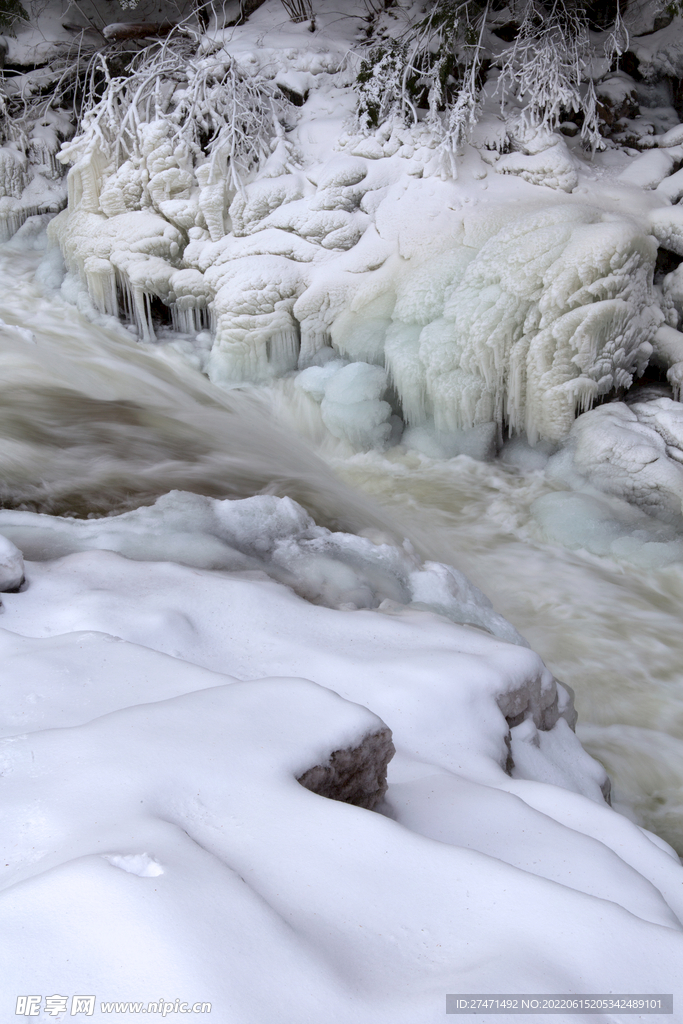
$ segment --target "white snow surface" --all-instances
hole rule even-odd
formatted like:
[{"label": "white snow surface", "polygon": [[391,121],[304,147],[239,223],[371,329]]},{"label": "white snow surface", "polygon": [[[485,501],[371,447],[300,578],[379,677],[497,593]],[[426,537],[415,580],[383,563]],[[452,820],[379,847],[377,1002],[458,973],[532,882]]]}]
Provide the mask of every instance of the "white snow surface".
[{"label": "white snow surface", "polygon": [[[236,546],[265,562],[301,515],[288,500],[262,498],[230,503],[172,495],[162,507],[110,519],[78,523],[5,511],[1,528],[38,549],[82,548],[57,559],[26,562],[27,586],[2,598],[3,699],[3,982],[8,991],[96,991],[99,999],[210,1001],[219,1020],[317,1020],[321,1008],[346,1022],[441,1020],[446,991],[666,991],[679,975],[683,949],[680,863],[668,846],[611,810],[603,800],[604,770],[584,752],[571,730],[571,701],[532,651],[395,600],[361,611],[311,604],[253,565],[217,569],[131,558],[146,528],[177,550],[179,516],[222,519]],[[297,785],[297,776],[382,727],[391,727],[397,753],[390,765],[388,794],[378,814],[318,796]],[[379,545],[375,563],[394,573],[391,552]],[[304,589],[311,570],[300,562],[289,569]]]}]

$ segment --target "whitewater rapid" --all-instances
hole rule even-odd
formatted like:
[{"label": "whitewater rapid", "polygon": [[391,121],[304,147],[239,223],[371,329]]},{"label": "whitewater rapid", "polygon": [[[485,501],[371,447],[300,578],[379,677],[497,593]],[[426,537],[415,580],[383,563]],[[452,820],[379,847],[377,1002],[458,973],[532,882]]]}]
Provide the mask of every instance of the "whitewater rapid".
[{"label": "whitewater rapid", "polygon": [[129,341],[124,328],[91,323],[72,306],[34,283],[41,250],[9,245],[0,254],[1,383],[0,420],[0,500],[4,506],[63,515],[103,515],[150,503],[173,488],[219,497],[240,497],[257,493],[290,494],[324,524],[358,532],[378,531],[409,536],[423,556],[454,564],[473,580],[541,655],[554,674],[576,690],[580,739],[613,777],[615,806],[683,852],[683,573],[682,563],[651,570],[546,543],[531,516],[532,502],[554,488],[541,471],[523,473],[498,463],[480,463],[463,456],[447,461],[431,460],[399,447],[382,454],[352,455],[322,436],[309,407],[290,388],[217,390],[168,345],[155,350]]}]

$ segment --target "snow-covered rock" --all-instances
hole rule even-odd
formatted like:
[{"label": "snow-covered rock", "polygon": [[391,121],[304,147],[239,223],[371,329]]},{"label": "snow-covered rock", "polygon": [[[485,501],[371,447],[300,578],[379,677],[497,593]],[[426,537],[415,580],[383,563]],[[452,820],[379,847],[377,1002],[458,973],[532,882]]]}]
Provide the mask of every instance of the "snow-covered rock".
[{"label": "snow-covered rock", "polygon": [[429,608],[456,622],[469,623],[513,643],[525,645],[525,641],[505,619],[495,613],[489,600],[457,570],[431,561],[423,564],[408,545],[399,546],[384,539],[376,543],[368,538],[334,532],[316,525],[310,516],[291,499],[263,495],[236,501],[220,501],[194,494],[174,492],[159,499],[154,506],[96,520],[58,518],[22,511],[0,511],[0,530],[8,547],[15,541],[30,559],[45,560],[87,550],[114,551],[127,557],[149,561],[171,561],[203,569],[264,572],[276,580],[286,583],[308,600],[333,608],[376,608],[386,601]]},{"label": "snow-covered rock", "polygon": [[570,193],[578,184],[579,178],[575,161],[571,157],[558,138],[556,144],[541,152],[528,154],[514,153],[502,156],[495,164],[495,169],[498,173],[517,175],[532,184],[548,187]]},{"label": "snow-covered rock", "polygon": [[6,536],[0,536],[0,591],[12,591],[17,589],[21,584],[24,578],[24,565],[22,553]]},{"label": "snow-covered rock", "polygon": [[604,405],[579,417],[572,428],[563,450],[549,460],[548,471],[571,482],[573,473],[598,490],[627,500],[656,518],[680,528],[683,524],[683,405],[668,398],[659,398],[652,401],[629,404],[616,402]]}]

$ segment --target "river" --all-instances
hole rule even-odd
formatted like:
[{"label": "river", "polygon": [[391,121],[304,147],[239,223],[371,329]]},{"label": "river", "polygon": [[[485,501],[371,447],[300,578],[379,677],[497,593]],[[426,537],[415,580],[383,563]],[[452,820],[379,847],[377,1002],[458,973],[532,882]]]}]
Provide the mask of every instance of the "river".
[{"label": "river", "polygon": [[0,357],[2,368],[0,416],[0,498],[5,506],[63,515],[100,515],[137,507],[176,487],[218,497],[240,497],[263,491],[293,496],[328,526],[355,531],[372,529],[409,537],[424,556],[451,563],[465,572],[538,651],[558,678],[575,688],[581,741],[612,775],[614,806],[683,851],[683,564],[650,570],[546,542],[529,512],[534,499],[556,487],[539,471],[525,473],[499,463],[480,463],[463,456],[447,461],[431,460],[398,446],[384,454],[351,455],[323,438],[311,409],[287,382],[269,389],[218,390],[169,346],[142,347],[121,328],[90,323],[75,307],[34,282],[42,252],[37,248],[8,244],[0,252]]}]

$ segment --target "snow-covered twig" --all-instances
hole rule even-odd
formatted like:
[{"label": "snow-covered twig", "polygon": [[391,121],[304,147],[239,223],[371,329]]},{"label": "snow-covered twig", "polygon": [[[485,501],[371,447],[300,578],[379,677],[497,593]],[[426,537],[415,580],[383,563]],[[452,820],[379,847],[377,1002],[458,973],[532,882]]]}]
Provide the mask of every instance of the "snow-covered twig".
[{"label": "snow-covered twig", "polygon": [[523,16],[517,38],[503,61],[499,85],[503,105],[508,94],[520,104],[522,125],[527,129],[552,131],[569,112],[583,114],[582,139],[594,150],[602,145],[594,86],[587,74],[593,57],[588,21],[583,9],[567,0],[555,0],[550,11],[533,0],[526,0]]},{"label": "snow-covered twig", "polygon": [[264,76],[243,71],[235,59],[224,50],[211,54],[204,53],[191,34],[176,30],[139,51],[123,75],[112,75],[105,55],[100,53],[91,68],[79,135],[63,150],[63,157],[68,159],[96,144],[114,169],[131,157],[140,158],[144,126],[156,121],[165,121],[170,142],[183,148],[191,162],[202,162],[208,155],[213,170],[218,162],[224,166],[233,186],[237,188],[268,150],[270,141],[278,131],[278,117],[282,102],[273,83]]}]

